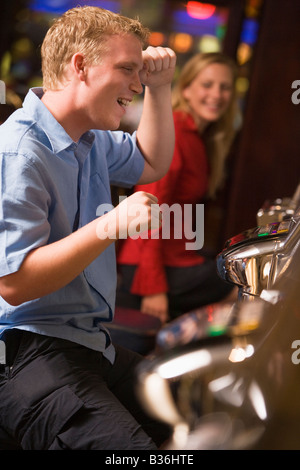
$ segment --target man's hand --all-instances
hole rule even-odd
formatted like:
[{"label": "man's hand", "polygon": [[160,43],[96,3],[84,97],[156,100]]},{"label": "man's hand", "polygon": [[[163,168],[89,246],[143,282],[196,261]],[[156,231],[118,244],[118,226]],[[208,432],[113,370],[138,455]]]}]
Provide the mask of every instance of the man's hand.
[{"label": "man's hand", "polygon": [[123,239],[129,237],[135,238],[149,229],[158,229],[161,225],[162,217],[156,196],[142,191],[138,191],[127,197],[120,202],[120,204],[103,216],[99,217],[97,228],[97,235],[99,239]]},{"label": "man's hand", "polygon": [[174,51],[169,48],[159,47],[155,47],[149,46],[143,53],[144,68],[140,73],[140,79],[142,84],[149,87],[158,87],[169,84],[172,82],[174,76],[176,61],[176,55]]},{"label": "man's hand", "polygon": [[157,197],[143,191],[138,191],[126,198],[115,208],[118,215],[118,233],[119,237],[133,237],[146,231],[149,229],[158,229],[161,225],[161,214],[158,203]]}]

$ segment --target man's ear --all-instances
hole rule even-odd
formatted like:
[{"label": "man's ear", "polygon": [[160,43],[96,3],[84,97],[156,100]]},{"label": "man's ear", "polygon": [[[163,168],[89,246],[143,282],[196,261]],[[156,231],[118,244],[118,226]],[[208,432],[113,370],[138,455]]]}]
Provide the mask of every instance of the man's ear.
[{"label": "man's ear", "polygon": [[72,58],[71,61],[71,66],[73,70],[77,75],[80,80],[84,81],[86,77],[86,72],[85,59],[82,53],[75,53]]}]

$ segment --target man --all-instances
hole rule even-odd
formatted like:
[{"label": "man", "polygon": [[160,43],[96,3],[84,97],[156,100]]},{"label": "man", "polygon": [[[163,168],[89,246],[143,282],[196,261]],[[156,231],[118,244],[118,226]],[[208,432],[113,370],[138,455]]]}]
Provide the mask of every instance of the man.
[{"label": "man", "polygon": [[[114,241],[135,222],[149,226],[154,207],[158,221],[157,198],[142,192],[133,195],[98,218],[99,210],[111,203],[110,184],[129,186],[153,181],[162,177],[170,165],[174,147],[174,134],[170,94],[176,59],[174,52],[167,48],[143,48],[149,32],[138,22],[96,7],[83,7],[69,10],[49,29],[42,46],[43,89],[30,89],[21,110],[16,111],[0,128],[0,170],[1,180],[0,231],[0,331],[5,345],[6,359],[0,370],[0,427],[23,449],[155,449],[166,437],[163,427],[145,416],[134,394],[134,370],[140,358],[131,352],[113,346],[104,324],[113,319],[116,281]],[[116,130],[134,95],[141,92],[145,85],[143,113],[136,133],[132,136]]]}]

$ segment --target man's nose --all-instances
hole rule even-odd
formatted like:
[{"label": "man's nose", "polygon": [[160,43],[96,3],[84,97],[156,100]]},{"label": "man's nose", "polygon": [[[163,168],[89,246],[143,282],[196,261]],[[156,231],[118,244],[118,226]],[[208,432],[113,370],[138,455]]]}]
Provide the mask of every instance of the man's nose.
[{"label": "man's nose", "polygon": [[137,94],[141,94],[143,91],[143,87],[140,80],[139,74],[136,74],[133,81],[132,80],[131,89],[132,91]]}]

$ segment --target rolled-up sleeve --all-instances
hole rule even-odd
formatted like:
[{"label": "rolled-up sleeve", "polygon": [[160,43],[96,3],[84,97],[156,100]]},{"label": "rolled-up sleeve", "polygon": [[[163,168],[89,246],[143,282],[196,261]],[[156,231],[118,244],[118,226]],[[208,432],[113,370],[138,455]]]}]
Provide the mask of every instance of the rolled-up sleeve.
[{"label": "rolled-up sleeve", "polygon": [[47,243],[50,231],[49,223],[47,218],[48,214],[49,195],[47,192],[43,183],[43,177],[35,167],[31,159],[24,155],[9,153],[0,156],[0,183],[1,187],[0,212],[0,277],[14,272],[18,270],[29,251]]}]

